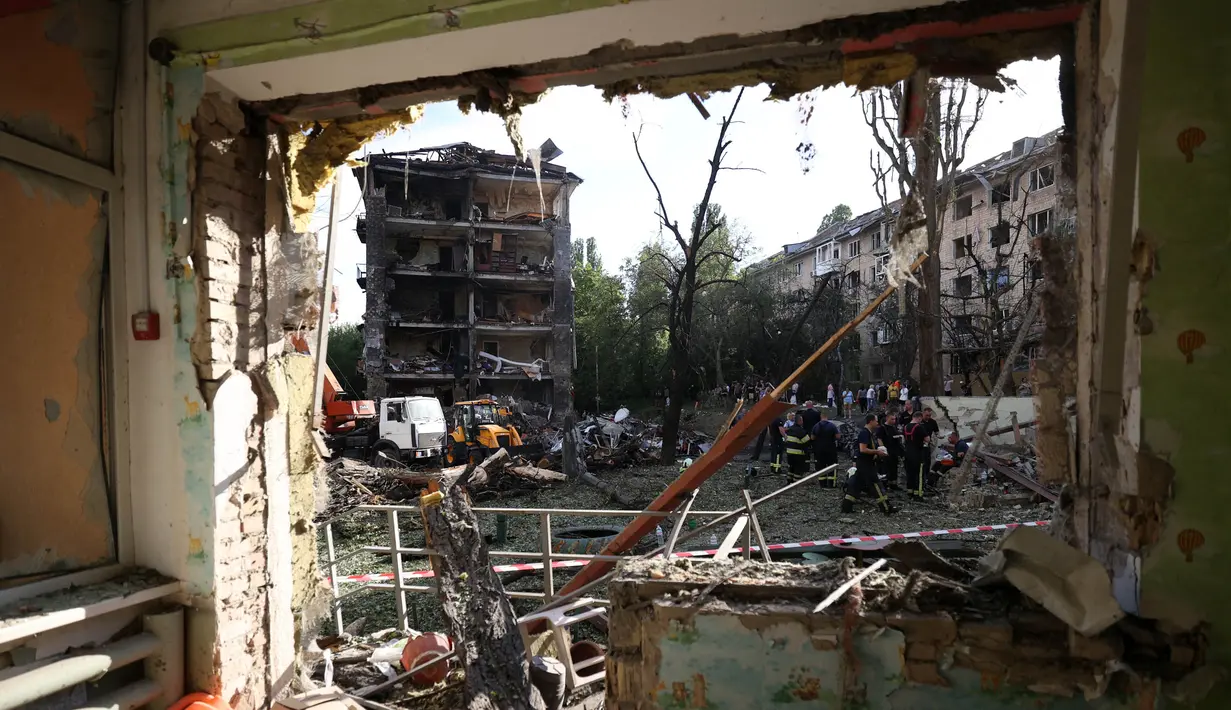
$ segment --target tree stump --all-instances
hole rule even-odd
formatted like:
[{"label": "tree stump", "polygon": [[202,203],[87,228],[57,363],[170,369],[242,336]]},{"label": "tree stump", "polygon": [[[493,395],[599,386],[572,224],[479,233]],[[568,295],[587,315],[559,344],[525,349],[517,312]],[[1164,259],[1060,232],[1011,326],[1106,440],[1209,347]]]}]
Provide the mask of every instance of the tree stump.
[{"label": "tree stump", "polygon": [[439,598],[462,666],[466,672],[463,708],[470,710],[546,710],[541,695],[530,683],[529,666],[514,612],[497,575],[493,572],[478,522],[461,488],[454,486],[446,490],[441,503],[422,510],[430,547],[439,552],[435,566]]}]

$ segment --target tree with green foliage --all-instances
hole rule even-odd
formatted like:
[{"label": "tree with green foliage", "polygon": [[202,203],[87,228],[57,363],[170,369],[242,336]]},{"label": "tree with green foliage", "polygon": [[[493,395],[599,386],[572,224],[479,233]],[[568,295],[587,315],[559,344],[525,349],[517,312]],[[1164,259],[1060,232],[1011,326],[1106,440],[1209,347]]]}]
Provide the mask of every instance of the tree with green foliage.
[{"label": "tree with green foliage", "polygon": [[714,236],[728,225],[720,210],[712,210],[712,194],[720,172],[724,170],[723,161],[731,142],[727,136],[743,92],[741,88],[728,115],[722,119],[712,154],[708,162],[708,174],[702,198],[694,209],[691,225],[684,230],[670,216],[661,190],[642,154],[637,133],[633,135],[634,150],[643,169],[656,194],[657,208],[656,215],[662,228],[672,238],[649,250],[646,258],[655,263],[651,273],[662,281],[667,297],[665,301],[669,358],[669,398],[664,419],[662,459],[666,463],[674,460],[683,402],[689,392],[693,371],[691,364],[696,306],[699,294],[716,284],[734,282],[734,263],[740,261],[740,253],[715,247]]},{"label": "tree with green foliage", "polygon": [[[604,271],[595,240],[592,236],[586,240],[578,240],[573,243],[574,323],[576,331],[577,367],[573,377],[574,399],[583,408],[594,407],[598,412],[606,401],[609,409],[624,393],[624,386],[626,359],[619,356],[620,343],[627,324],[627,315],[624,286],[620,278]],[[583,262],[583,254],[588,258]]]},{"label": "tree with green foliage", "polygon": [[330,326],[327,350],[327,363],[344,390],[353,398],[361,398],[366,391],[366,382],[361,364],[363,353],[363,324],[350,323]]},{"label": "tree with green foliage", "polygon": [[824,216],[817,230],[818,235],[823,231],[831,226],[845,222],[851,219],[853,215],[851,208],[847,204],[840,203],[833,208],[829,213]]}]

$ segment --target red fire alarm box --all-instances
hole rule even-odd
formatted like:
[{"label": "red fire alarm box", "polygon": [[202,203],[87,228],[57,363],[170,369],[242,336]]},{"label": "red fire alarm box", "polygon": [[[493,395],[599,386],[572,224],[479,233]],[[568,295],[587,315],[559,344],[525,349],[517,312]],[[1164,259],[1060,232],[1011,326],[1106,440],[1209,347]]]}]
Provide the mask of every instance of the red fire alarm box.
[{"label": "red fire alarm box", "polygon": [[149,311],[136,313],[132,317],[132,329],[134,339],[140,341],[147,341],[158,340],[160,336],[160,322],[158,313]]}]

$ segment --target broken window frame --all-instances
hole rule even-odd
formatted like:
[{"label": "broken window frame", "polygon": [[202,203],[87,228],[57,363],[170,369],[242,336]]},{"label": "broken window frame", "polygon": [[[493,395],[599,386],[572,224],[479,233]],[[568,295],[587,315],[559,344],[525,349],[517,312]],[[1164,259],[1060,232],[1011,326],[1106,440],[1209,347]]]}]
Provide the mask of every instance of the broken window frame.
[{"label": "broken window frame", "polygon": [[[1050,229],[1053,221],[1053,208],[1047,208],[1027,215],[1027,228],[1031,236],[1036,236]],[[1040,222],[1044,222],[1040,228],[1039,224]]]},{"label": "broken window frame", "polygon": [[[1009,223],[1005,221],[1001,221],[989,228],[989,243],[992,247],[996,247],[1008,245],[1012,239],[1011,227]],[[998,234],[1004,235],[998,239]]]},{"label": "broken window frame", "polygon": [[967,234],[962,237],[952,240],[954,251],[953,253],[954,259],[958,259],[973,256],[973,234]]},{"label": "broken window frame", "polygon": [[992,186],[988,196],[988,203],[992,205],[1008,203],[1015,199],[1013,187],[1010,181],[1006,180],[1003,182]]},{"label": "broken window frame", "polygon": [[1049,163],[1040,166],[1032,170],[1030,174],[1029,185],[1032,192],[1044,189],[1055,184],[1055,163]]},{"label": "broken window frame", "polygon": [[967,194],[956,199],[954,203],[954,213],[955,219],[965,219],[973,216],[973,194]]},{"label": "broken window frame", "polygon": [[861,244],[860,240],[856,238],[847,243],[847,258],[854,258],[860,256],[861,252]]},{"label": "broken window frame", "polygon": [[954,278],[953,292],[956,296],[963,297],[968,297],[973,295],[973,278],[968,274]]}]

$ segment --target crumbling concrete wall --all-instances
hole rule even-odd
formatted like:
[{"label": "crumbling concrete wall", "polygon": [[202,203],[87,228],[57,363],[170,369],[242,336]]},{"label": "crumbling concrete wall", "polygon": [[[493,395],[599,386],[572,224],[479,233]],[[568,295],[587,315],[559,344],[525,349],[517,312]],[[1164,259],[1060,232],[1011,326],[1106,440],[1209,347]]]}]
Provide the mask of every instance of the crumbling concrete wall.
[{"label": "crumbling concrete wall", "polygon": [[[0,579],[75,569],[114,560],[115,550],[104,449],[104,399],[100,356],[108,205],[101,191],[0,159],[0,297],[7,307],[0,335],[0,385],[6,414],[0,432],[0,482],[16,495],[0,497]],[[0,129],[105,167],[112,164],[113,99],[117,65],[118,5],[71,0],[57,3],[38,3],[12,10],[0,6],[0,65],[6,66],[0,100]]]},{"label": "crumbling concrete wall", "polygon": [[367,267],[366,308],[364,316],[364,373],[367,386],[366,398],[378,400],[387,396],[387,385],[384,372],[385,329],[389,311],[388,297],[390,277],[387,272],[386,223],[387,207],[384,187],[369,186],[368,191],[363,197],[366,211],[366,259]]},{"label": "crumbling concrete wall", "polygon": [[560,419],[573,404],[572,375],[574,360],[574,294],[571,274],[572,258],[571,228],[558,224],[552,230],[554,249],[554,268],[552,344],[550,352],[550,366],[553,378],[552,387],[553,418]]},{"label": "crumbling concrete wall", "polygon": [[[972,436],[978,428],[991,401],[991,397],[925,397],[921,400],[925,407],[933,407],[935,418],[939,421],[943,433],[956,427],[961,437]],[[997,402],[996,413],[989,423],[988,431],[1011,426],[1014,414],[1018,423],[1022,424],[1033,421],[1035,417],[1034,399],[1028,397],[1002,397]],[[1010,432],[989,438],[993,443],[1011,444],[1015,442],[1014,433]],[[1032,429],[1021,429],[1024,439],[1033,440]]]},{"label": "crumbling concrete wall", "polygon": [[[845,576],[831,564],[825,568],[777,563],[736,570],[737,563],[685,563],[653,560],[624,563],[610,586],[609,651],[606,706],[615,710],[652,710],[672,708],[768,708],[799,703],[802,707],[890,709],[925,708],[1151,708],[1160,691],[1156,681],[1139,677],[1109,694],[1109,668],[1124,658],[1125,639],[1113,630],[1092,638],[1082,637],[1046,611],[1018,606],[997,613],[964,605],[959,592],[945,605],[925,592],[890,609],[881,594],[871,603],[856,589],[820,614],[811,611]],[[1167,640],[1151,631],[1133,640],[1165,655],[1168,641],[1177,648],[1159,670],[1176,677],[1199,663],[1200,640],[1183,636]]]}]

